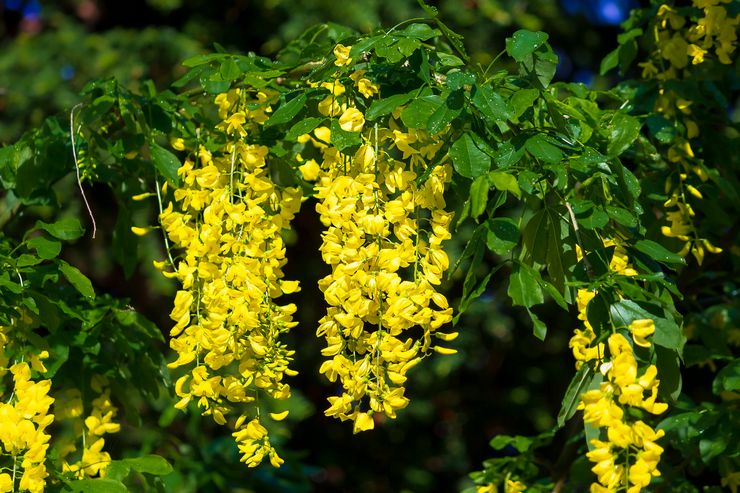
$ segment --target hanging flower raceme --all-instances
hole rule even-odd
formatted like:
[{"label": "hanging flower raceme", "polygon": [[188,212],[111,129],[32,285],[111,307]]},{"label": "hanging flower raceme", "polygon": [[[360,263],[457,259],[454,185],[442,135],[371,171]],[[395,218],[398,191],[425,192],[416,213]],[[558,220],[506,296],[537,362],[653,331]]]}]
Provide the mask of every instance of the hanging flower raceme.
[{"label": "hanging flower raceme", "polygon": [[[40,493],[44,491],[48,474],[45,465],[50,436],[45,430],[54,422],[54,415],[48,412],[54,401],[49,395],[51,380],[33,381],[32,376],[32,366],[25,361],[3,368],[3,375],[6,371],[12,374],[13,383],[11,392],[0,403],[0,492],[28,491],[32,493]],[[42,373],[46,371],[42,363],[40,367],[36,366],[33,370]],[[4,353],[3,346],[0,346],[0,353]],[[3,358],[2,362],[4,366],[8,362]]]},{"label": "hanging flower raceme", "polygon": [[[270,443],[259,406],[261,396],[279,400],[290,397],[290,386],[282,380],[285,376],[295,374],[288,366],[294,353],[279,339],[296,324],[291,320],[296,308],[293,304],[278,305],[276,298],[299,290],[297,281],[284,281],[282,269],[286,262],[285,247],[281,234],[300,207],[301,195],[299,189],[278,187],[271,179],[267,165],[268,147],[249,143],[266,119],[270,95],[260,91],[247,107],[247,94],[236,89],[215,98],[222,121],[215,130],[227,139],[219,149],[197,148],[178,171],[183,185],[174,192],[174,199],[161,214],[160,221],[168,236],[182,253],[174,271],[165,275],[179,279],[182,288],[176,294],[171,317],[176,323],[171,332],[171,346],[179,355],[170,368],[186,366],[190,371],[176,381],[176,393],[181,399],[175,406],[183,410],[192,400],[219,424],[226,424],[228,415],[236,415],[234,436],[248,466],[257,466],[266,456],[275,467],[283,463]],[[284,412],[274,417],[282,420]]]},{"label": "hanging flower raceme", "polygon": [[[666,404],[656,402],[658,388],[657,371],[655,365],[649,365],[641,374],[630,343],[621,333],[614,333],[608,338],[609,360],[601,364],[600,370],[605,379],[598,388],[583,394],[579,407],[583,412],[583,420],[601,431],[606,440],[594,439],[590,442],[593,447],[586,457],[595,464],[592,469],[599,481],[592,486],[591,491],[600,492],[615,491],[622,488],[631,493],[636,493],[649,484],[654,476],[660,476],[657,466],[663,449],[655,442],[665,434],[662,430],[656,431],[643,421],[634,419],[628,409],[641,409],[651,414],[662,414],[667,408]],[[653,321],[642,320],[629,329],[644,333],[644,327]]]},{"label": "hanging flower raceme", "polygon": [[[303,175],[318,176],[316,209],[326,229],[322,235],[321,255],[332,272],[318,283],[328,305],[327,314],[320,320],[317,335],[326,339],[327,345],[321,352],[327,359],[319,369],[330,381],[342,384],[340,394],[328,398],[330,405],[324,414],[354,422],[354,432],[373,429],[376,414],[395,418],[397,411],[408,405],[404,386],[408,371],[433,351],[449,354],[455,351],[435,344],[434,337],[447,341],[454,339],[457,333],[443,334],[438,330],[452,319],[452,311],[445,297],[436,290],[449,263],[441,244],[450,237],[449,226],[453,215],[445,210],[444,192],[452,172],[450,165],[430,165],[440,146],[439,142],[422,131],[401,132],[398,128],[366,127],[363,113],[346,97],[344,87],[337,82],[328,87],[332,92],[319,106],[319,112],[337,117],[342,131],[361,134],[362,144],[354,154],[344,154],[331,145],[331,130],[323,126],[299,140],[312,143],[322,151],[322,163],[309,161],[300,167]],[[373,84],[356,72],[353,78],[365,96],[376,93]],[[419,177],[426,172],[428,178],[420,183]]]},{"label": "hanging flower raceme", "polygon": [[118,411],[111,401],[109,383],[105,377],[97,375],[91,381],[91,388],[98,396],[92,400],[92,409],[86,418],[83,414],[83,405],[80,391],[76,389],[70,389],[64,392],[55,404],[55,408],[57,419],[60,423],[71,422],[74,440],[65,440],[63,436],[58,442],[60,446],[60,455],[63,460],[70,454],[76,451],[75,443],[78,438],[82,440],[83,448],[81,455],[77,461],[63,463],[63,471],[73,473],[75,477],[81,479],[98,476],[105,477],[107,468],[111,461],[109,453],[103,450],[105,443],[104,435],[120,432],[120,424],[114,421]]}]

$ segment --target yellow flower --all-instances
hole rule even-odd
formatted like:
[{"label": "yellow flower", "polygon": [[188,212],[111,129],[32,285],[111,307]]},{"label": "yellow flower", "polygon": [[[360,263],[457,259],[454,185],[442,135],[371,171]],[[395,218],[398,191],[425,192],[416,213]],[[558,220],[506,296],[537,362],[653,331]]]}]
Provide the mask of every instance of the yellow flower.
[{"label": "yellow flower", "polygon": [[650,343],[645,339],[655,332],[655,325],[653,319],[641,319],[635,320],[628,327],[633,337],[635,344],[642,347],[650,347]]},{"label": "yellow flower", "polygon": [[357,108],[349,108],[340,116],[339,121],[340,126],[344,131],[351,132],[361,132],[365,122],[364,115]]},{"label": "yellow flower", "polygon": [[319,176],[321,170],[317,162],[313,158],[302,165],[298,167],[304,179],[308,181],[315,181]]},{"label": "yellow flower", "polygon": [[350,53],[351,47],[348,47],[341,44],[337,44],[333,50],[336,59],[334,63],[337,66],[342,66],[350,64],[352,61],[350,57]]}]

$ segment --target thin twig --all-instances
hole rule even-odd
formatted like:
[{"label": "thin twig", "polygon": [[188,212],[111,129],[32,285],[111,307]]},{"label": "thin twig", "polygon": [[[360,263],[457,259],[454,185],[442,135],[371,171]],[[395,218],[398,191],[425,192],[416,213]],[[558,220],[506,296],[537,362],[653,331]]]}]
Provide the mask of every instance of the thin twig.
[{"label": "thin twig", "polygon": [[73,107],[70,112],[70,133],[73,156],[75,164],[77,184],[91,220],[93,229],[92,234],[92,238],[95,239],[97,230],[94,216],[82,186],[80,170],[77,157],[75,137],[76,132],[81,128],[81,123],[75,131],[74,127],[74,111],[83,104],[79,103]]}]

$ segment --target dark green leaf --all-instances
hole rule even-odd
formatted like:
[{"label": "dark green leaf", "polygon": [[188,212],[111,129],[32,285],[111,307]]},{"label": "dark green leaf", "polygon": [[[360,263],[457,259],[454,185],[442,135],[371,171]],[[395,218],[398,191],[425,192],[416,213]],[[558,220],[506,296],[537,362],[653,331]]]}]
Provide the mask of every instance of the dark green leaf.
[{"label": "dark green leaf", "polygon": [[84,296],[90,298],[94,298],[95,294],[90,280],[75,267],[61,260],[59,261],[59,269],[68,281]]},{"label": "dark green leaf", "polygon": [[517,246],[519,239],[519,230],[515,222],[509,218],[494,218],[488,220],[488,230],[486,238],[486,244],[490,250],[500,255],[508,255]]},{"label": "dark green leaf", "polygon": [[618,223],[626,227],[631,228],[637,226],[637,220],[633,214],[627,210],[619,207],[611,206],[606,206],[606,211],[609,217],[614,220]]},{"label": "dark green leaf", "polygon": [[82,228],[78,219],[72,217],[68,218],[65,218],[50,224],[40,221],[36,221],[35,228],[41,229],[47,232],[54,237],[61,240],[68,241],[74,240],[82,236],[84,229]]},{"label": "dark green leaf", "polygon": [[488,200],[489,188],[488,177],[484,174],[475,179],[472,183],[470,189],[471,210],[470,214],[473,219],[476,219],[485,211]]},{"label": "dark green leaf", "polygon": [[512,116],[513,111],[508,102],[503,97],[488,86],[477,86],[472,101],[475,106],[481,113],[484,118],[489,122],[493,122],[497,120],[507,120]]},{"label": "dark green leaf", "polygon": [[306,103],[307,99],[305,94],[301,94],[296,97],[280,105],[276,111],[272,115],[264,124],[264,128],[268,128],[275,125],[283,124],[289,122],[302,110]]},{"label": "dark green leaf", "polygon": [[539,319],[534,312],[532,312],[527,306],[527,311],[530,318],[533,323],[533,335],[540,340],[543,341],[545,340],[547,332],[547,328],[546,324]]},{"label": "dark green leaf", "polygon": [[671,252],[661,245],[651,240],[640,240],[633,246],[639,251],[647,255],[654,260],[665,264],[674,265],[680,265],[685,264],[684,258]]},{"label": "dark green leaf", "polygon": [[401,113],[401,119],[406,126],[410,128],[426,128],[427,124],[431,117],[444,103],[444,99],[438,95],[428,95],[413,100]]},{"label": "dark green leaf", "polygon": [[407,94],[398,94],[379,100],[373,101],[365,115],[366,120],[371,121],[391,113],[398,107],[404,104],[413,98],[412,92]]},{"label": "dark green leaf", "polygon": [[176,185],[179,184],[179,178],[177,172],[181,165],[180,161],[174,154],[155,143],[151,141],[150,145],[152,162],[161,175],[171,183]]},{"label": "dark green leaf", "polygon": [[449,67],[456,67],[461,66],[466,63],[458,57],[450,54],[439,52],[437,56],[441,65]]},{"label": "dark green leaf", "polygon": [[600,75],[604,75],[611,70],[618,66],[619,54],[620,47],[618,47],[612,51],[605,56],[602,60],[600,66]]},{"label": "dark green leaf", "polygon": [[466,133],[453,143],[449,151],[449,155],[452,160],[455,170],[461,175],[468,178],[476,178],[489,171],[491,163],[491,158],[477,147],[469,134]]},{"label": "dark green leaf", "polygon": [[563,158],[563,154],[559,147],[558,147],[552,143],[551,139],[542,134],[538,134],[526,140],[525,149],[529,152],[536,158],[549,163],[555,163],[560,162]]},{"label": "dark green leaf", "polygon": [[332,120],[331,125],[331,132],[330,136],[331,144],[333,145],[341,152],[350,147],[357,146],[361,143],[361,134],[358,132],[348,132],[342,129],[338,121],[339,120]]},{"label": "dark green leaf", "polygon": [[510,277],[509,282],[508,293],[514,305],[521,306],[530,307],[537,304],[543,303],[544,299],[540,285],[538,281],[539,273],[532,268],[524,264],[516,263]]},{"label": "dark green leaf", "polygon": [[589,364],[583,364],[573,377],[567,389],[563,398],[560,410],[557,417],[557,423],[558,427],[563,427],[566,421],[570,419],[575,413],[580,402],[581,396],[586,390],[590,384],[593,377],[593,372]]},{"label": "dark green leaf", "polygon": [[542,264],[546,264],[547,260],[547,251],[549,247],[548,236],[549,218],[545,209],[539,209],[528,221],[523,230],[523,241],[531,258],[536,262]]},{"label": "dark green leaf", "polygon": [[436,111],[430,116],[426,127],[430,134],[437,134],[453,121],[462,111],[465,100],[464,91],[460,89],[452,92],[446,99],[444,104],[438,107]]},{"label": "dark green leaf", "polygon": [[527,452],[533,443],[533,439],[529,437],[521,436],[498,435],[489,442],[490,446],[496,450],[501,450],[509,446],[511,446],[521,453]]},{"label": "dark green leaf", "polygon": [[532,107],[535,101],[539,96],[540,92],[536,89],[519,89],[511,96],[510,103],[511,107],[513,110],[512,119],[518,119],[524,112]]},{"label": "dark green leaf", "polygon": [[310,132],[320,125],[324,119],[316,117],[309,117],[311,118],[306,118],[298,122],[292,126],[285,136],[285,140],[290,141],[295,141],[299,137]]},{"label": "dark green leaf", "polygon": [[27,246],[32,249],[35,249],[39,257],[48,260],[57,257],[61,251],[61,243],[57,241],[52,241],[40,236],[38,236],[31,239],[27,242]]},{"label": "dark green leaf", "polygon": [[713,392],[717,395],[724,391],[733,392],[740,390],[740,360],[736,359],[725,366],[716,376],[712,385]]},{"label": "dark green leaf", "polygon": [[607,154],[610,156],[617,156],[623,153],[638,137],[641,125],[638,119],[623,112],[616,112],[609,121],[606,126],[605,133],[608,141],[607,148]]},{"label": "dark green leaf", "polygon": [[73,493],[126,493],[129,491],[123,483],[111,479],[101,478],[94,479],[84,479],[67,483],[63,491]]},{"label": "dark green leaf", "polygon": [[506,51],[515,61],[522,62],[525,58],[533,53],[536,49],[547,41],[549,36],[543,32],[534,32],[522,29],[514,33],[512,37],[506,39]]}]

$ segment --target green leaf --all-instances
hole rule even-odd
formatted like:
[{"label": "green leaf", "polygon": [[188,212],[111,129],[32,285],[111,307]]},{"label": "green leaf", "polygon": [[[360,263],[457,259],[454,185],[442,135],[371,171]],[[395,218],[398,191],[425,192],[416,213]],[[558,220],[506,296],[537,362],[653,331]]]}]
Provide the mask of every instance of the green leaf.
[{"label": "green leaf", "polygon": [[634,320],[647,319],[653,319],[655,326],[655,331],[650,340],[657,345],[681,352],[686,341],[686,339],[680,328],[673,319],[666,317],[662,309],[657,305],[645,302],[637,302],[630,300],[621,300],[611,305],[609,310],[614,324],[618,327],[628,327]]},{"label": "green leaf", "polygon": [[533,443],[534,441],[532,438],[523,436],[511,436],[502,434],[495,437],[489,442],[490,446],[496,450],[501,450],[509,446],[511,446],[521,453],[527,452]]},{"label": "green leaf", "polygon": [[42,229],[54,237],[61,240],[68,241],[74,240],[82,236],[84,229],[82,228],[78,219],[71,217],[69,218],[65,218],[50,224],[38,220],[35,224],[35,228]]},{"label": "green leaf", "polygon": [[220,73],[222,78],[227,81],[231,81],[237,79],[242,73],[236,61],[232,58],[228,58],[222,62],[220,66]]},{"label": "green leaf", "polygon": [[535,101],[539,96],[541,92],[537,89],[519,89],[511,95],[510,103],[513,113],[511,119],[517,119],[527,110],[533,107]]},{"label": "green leaf", "polygon": [[16,267],[25,267],[30,266],[37,265],[44,260],[34,255],[25,254],[21,254],[16,261]]},{"label": "green leaf", "polygon": [[441,34],[439,30],[434,29],[427,24],[417,23],[413,23],[404,29],[395,33],[401,35],[411,38],[418,39],[424,41],[437,36]]},{"label": "green leaf", "polygon": [[490,250],[502,256],[510,254],[513,249],[518,245],[519,239],[519,230],[516,224],[512,219],[503,217],[504,218],[497,218],[489,219],[488,224],[488,230],[486,238],[486,244]]},{"label": "green leaf", "polygon": [[559,147],[553,144],[551,140],[546,136],[542,134],[538,134],[526,140],[525,149],[536,158],[549,163],[559,163],[563,158],[563,154]]},{"label": "green leaf", "polygon": [[101,478],[94,479],[84,479],[67,483],[62,491],[73,493],[128,493],[128,489],[123,483],[111,479]]},{"label": "green leaf", "polygon": [[468,178],[476,178],[489,171],[491,163],[491,158],[477,147],[469,134],[467,132],[452,144],[449,151],[449,155],[452,160],[455,170],[461,175]]},{"label": "green leaf", "polygon": [[330,131],[331,129],[330,140],[332,145],[333,145],[341,152],[350,147],[357,146],[361,143],[361,133],[357,132],[348,132],[342,129],[338,121],[339,120],[332,120]]},{"label": "green leaf", "polygon": [[301,94],[296,97],[282,104],[264,124],[264,128],[268,128],[272,126],[286,123],[290,121],[302,110],[306,103],[307,99],[305,94]]},{"label": "green leaf", "polygon": [[171,183],[177,185],[179,184],[179,177],[177,172],[181,165],[180,161],[174,154],[155,143],[151,141],[150,148],[152,161],[155,167],[161,174],[161,175]]},{"label": "green leaf", "polygon": [[95,293],[90,280],[75,267],[61,260],[58,262],[60,270],[65,277],[75,288],[82,295],[88,298],[95,298]]},{"label": "green leaf", "polygon": [[435,53],[439,60],[439,62],[442,66],[453,67],[463,66],[466,63],[458,57],[453,55],[440,52]]},{"label": "green leaf", "polygon": [[557,427],[562,428],[567,420],[569,420],[575,414],[582,395],[586,390],[590,384],[593,377],[593,372],[589,364],[583,364],[573,377],[567,389],[563,398],[560,410],[557,417]]},{"label": "green leaf", "polygon": [[538,48],[534,55],[534,73],[538,81],[543,89],[547,88],[555,75],[558,62],[558,57],[549,46]]},{"label": "green leaf", "polygon": [[671,252],[661,245],[651,240],[639,240],[634,246],[635,249],[647,255],[654,260],[669,265],[681,265],[685,264],[684,258]]},{"label": "green leaf", "polygon": [[527,308],[528,315],[533,323],[533,335],[540,340],[543,341],[545,340],[547,332],[547,328],[546,324],[539,319],[534,312]]},{"label": "green leaf", "polygon": [[472,101],[474,105],[481,113],[484,118],[489,122],[494,122],[498,120],[506,120],[512,117],[513,111],[509,104],[509,102],[496,92],[490,86],[477,86]]},{"label": "green leaf", "polygon": [[366,121],[371,121],[391,113],[398,107],[406,103],[414,97],[413,93],[408,93],[406,94],[398,94],[379,100],[373,101],[365,114]]},{"label": "green leaf", "polygon": [[514,305],[529,307],[543,303],[544,299],[540,285],[538,281],[539,273],[525,264],[520,263],[516,263],[509,280],[509,286],[507,292],[511,299]]},{"label": "green leaf", "polygon": [[732,392],[740,390],[740,360],[735,359],[722,369],[716,376],[712,385],[713,392],[717,395],[724,391],[728,391]]},{"label": "green leaf", "polygon": [[600,75],[604,75],[611,70],[617,67],[619,59],[619,53],[620,47],[618,47],[612,51],[605,56],[602,60],[600,66]]},{"label": "green leaf", "polygon": [[444,103],[444,99],[438,95],[429,95],[414,99],[401,113],[401,119],[406,126],[410,128],[426,128],[427,124],[431,117]]},{"label": "green leaf", "polygon": [[629,211],[625,209],[619,207],[611,206],[606,206],[606,211],[609,217],[618,223],[626,227],[631,228],[637,226],[637,220],[635,216]]},{"label": "green leaf", "polygon": [[470,214],[473,219],[476,219],[485,211],[488,200],[489,188],[488,176],[484,174],[476,178],[472,183],[470,189],[471,210]]},{"label": "green leaf", "polygon": [[48,260],[57,257],[61,251],[61,243],[57,241],[52,241],[40,236],[27,240],[27,246],[32,249],[35,249],[39,257]]},{"label": "green leaf", "polygon": [[161,476],[171,473],[173,470],[172,466],[161,456],[151,454],[139,457],[124,459],[120,461],[124,463],[137,472]]},{"label": "green leaf", "polygon": [[446,98],[445,103],[438,108],[430,117],[427,123],[426,128],[430,134],[437,134],[453,121],[462,111],[465,100],[465,95],[464,90],[460,89],[454,91]]},{"label": "green leaf", "polygon": [[523,241],[528,253],[535,262],[542,264],[547,263],[547,252],[549,247],[548,236],[549,220],[548,215],[545,209],[539,209],[528,221],[523,230]]},{"label": "green leaf", "polygon": [[510,192],[518,198],[521,198],[521,191],[517,179],[512,174],[500,171],[491,171],[488,175],[490,181],[497,190]]},{"label": "green leaf", "polygon": [[295,141],[299,137],[310,132],[320,125],[324,119],[316,117],[309,117],[311,118],[306,118],[298,122],[292,126],[285,136],[285,140],[290,141]]},{"label": "green leaf", "polygon": [[522,29],[514,33],[512,37],[506,39],[506,51],[515,61],[522,62],[525,58],[533,53],[540,46],[547,42],[549,36],[543,32],[534,32]]},{"label": "green leaf", "polygon": [[607,153],[610,157],[622,154],[638,137],[641,125],[638,119],[623,112],[616,112],[609,121],[606,126],[605,135],[608,141],[607,148]]}]

